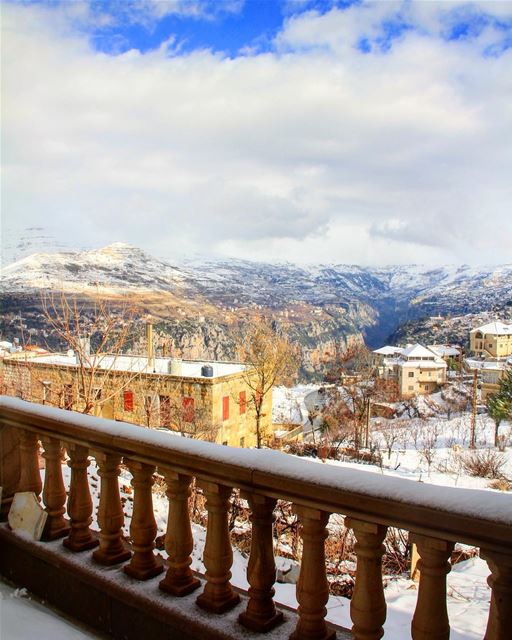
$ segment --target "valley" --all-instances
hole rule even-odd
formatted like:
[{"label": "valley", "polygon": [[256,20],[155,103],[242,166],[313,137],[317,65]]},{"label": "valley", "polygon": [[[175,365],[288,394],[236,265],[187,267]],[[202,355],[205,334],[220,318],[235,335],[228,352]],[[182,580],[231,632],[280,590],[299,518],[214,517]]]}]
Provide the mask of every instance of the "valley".
[{"label": "valley", "polygon": [[388,342],[415,340],[447,342],[465,340],[469,323],[498,313],[507,317],[512,299],[512,265],[488,267],[450,266],[432,268],[418,265],[399,265],[375,268],[341,264],[306,266],[262,263],[239,260],[189,260],[177,265],[155,258],[139,248],[121,243],[115,243],[104,248],[90,251],[61,251],[32,254],[5,267],[1,279],[2,315],[0,330],[3,339],[11,339],[23,331],[33,342],[59,349],[59,339],[46,330],[41,304],[48,292],[80,298],[85,313],[97,298],[107,299],[116,308],[128,304],[137,307],[142,336],[144,320],[151,319],[162,342],[166,341],[172,351],[186,358],[232,359],[243,326],[260,316],[271,318],[277,330],[285,332],[301,345],[303,355],[302,380],[313,380],[321,374],[322,366],[337,346],[364,340],[371,349]]}]

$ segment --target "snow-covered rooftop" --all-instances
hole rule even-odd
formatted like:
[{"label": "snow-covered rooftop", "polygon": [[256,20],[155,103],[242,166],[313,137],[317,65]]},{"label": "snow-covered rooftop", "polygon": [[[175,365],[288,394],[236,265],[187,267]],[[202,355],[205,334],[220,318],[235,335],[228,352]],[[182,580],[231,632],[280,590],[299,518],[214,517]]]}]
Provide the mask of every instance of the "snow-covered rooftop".
[{"label": "snow-covered rooftop", "polygon": [[[178,377],[200,378],[206,376],[202,376],[202,367],[207,364],[213,368],[213,376],[207,376],[215,378],[226,376],[241,372],[246,369],[246,365],[239,363],[209,361],[179,360],[178,366],[182,371],[170,373],[171,358],[154,358],[149,365],[147,357],[126,355],[99,354],[89,356],[89,361],[85,366],[92,366],[109,371],[113,370],[134,373],[151,373],[171,375]],[[50,354],[33,358],[30,362],[73,367],[77,366],[76,355],[69,353],[67,354]]]},{"label": "snow-covered rooftop", "polygon": [[457,356],[461,355],[461,350],[457,347],[445,345],[428,345],[428,349],[430,350],[436,355],[440,357]]},{"label": "snow-covered rooftop", "polygon": [[436,357],[434,353],[425,347],[418,343],[414,345],[409,345],[404,349],[402,353],[402,357],[409,359],[421,359],[426,358],[431,360]]},{"label": "snow-covered rooftop", "polygon": [[403,348],[394,346],[386,345],[382,347],[373,351],[373,353],[380,355],[388,356],[389,355],[401,354],[404,350]]},{"label": "snow-covered rooftop", "polygon": [[485,334],[500,335],[512,335],[512,323],[506,323],[499,321],[495,321],[490,323],[477,327],[471,330],[471,334],[472,333],[479,331]]}]

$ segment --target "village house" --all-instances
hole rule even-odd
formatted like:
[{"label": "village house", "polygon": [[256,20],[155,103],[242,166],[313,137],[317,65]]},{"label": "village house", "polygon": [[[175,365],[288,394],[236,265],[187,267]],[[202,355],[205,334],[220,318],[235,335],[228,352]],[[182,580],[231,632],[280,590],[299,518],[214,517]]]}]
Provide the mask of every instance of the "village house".
[{"label": "village house", "polygon": [[498,320],[475,328],[470,331],[470,349],[474,357],[465,358],[464,364],[467,371],[477,371],[480,383],[480,393],[481,401],[485,403],[488,397],[496,393],[499,389],[500,380],[504,377],[506,371],[512,368],[512,323],[505,323]]},{"label": "village house", "polygon": [[[93,404],[92,413],[98,416],[156,428],[173,430],[186,436],[238,447],[256,447],[256,426],[251,396],[253,392],[247,382],[251,374],[246,365],[239,363],[183,360],[174,358],[150,358],[137,356],[100,354],[90,360],[90,366],[82,366],[73,352],[49,353],[41,355],[36,352],[3,356],[0,368],[1,393],[48,405],[83,412],[87,400]],[[270,393],[260,400],[263,404],[260,428],[264,443],[272,436],[272,399]]]},{"label": "village house", "polygon": [[470,349],[472,353],[481,357],[500,358],[512,355],[512,323],[505,323],[498,320],[475,328],[470,331]]},{"label": "village house", "polygon": [[444,359],[432,350],[419,344],[409,345],[405,348],[385,346],[373,352],[379,360],[377,370],[379,376],[384,379],[397,381],[399,394],[402,399],[428,394],[433,392],[446,383],[448,365]]}]

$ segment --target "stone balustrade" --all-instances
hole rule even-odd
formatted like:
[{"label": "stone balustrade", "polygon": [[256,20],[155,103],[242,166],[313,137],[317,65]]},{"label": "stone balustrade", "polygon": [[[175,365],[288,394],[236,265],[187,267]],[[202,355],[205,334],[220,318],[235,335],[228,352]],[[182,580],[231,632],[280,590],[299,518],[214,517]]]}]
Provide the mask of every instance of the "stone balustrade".
[{"label": "stone balustrade", "polygon": [[[386,613],[381,561],[388,526],[408,530],[418,549],[420,578],[416,609],[410,625],[413,640],[446,640],[451,635],[446,602],[446,577],[450,569],[449,557],[456,542],[478,546],[489,565],[492,594],[485,640],[506,640],[512,632],[512,515],[510,497],[462,489],[435,489],[419,483],[299,460],[278,452],[231,449],[213,444],[188,440],[134,426],[27,403],[4,397],[0,402],[0,429],[15,431],[19,439],[20,462],[18,490],[34,492],[48,513],[43,540],[61,539],[68,550],[78,554],[89,553],[99,566],[123,565],[127,580],[147,581],[161,573],[156,590],[171,600],[193,595],[198,608],[220,617],[240,604],[240,594],[230,583],[233,554],[228,532],[229,498],[234,487],[240,489],[251,510],[252,541],[248,569],[249,590],[243,599],[245,609],[238,614],[238,625],[273,638],[288,614],[273,601],[276,574],[272,535],[273,512],[278,498],[291,502],[300,522],[303,548],[300,576],[297,586],[298,618],[290,637],[299,640],[324,640],[336,637],[336,630],[325,621],[328,592],[324,546],[330,514],[341,514],[356,537],[357,572],[351,605],[352,637],[358,640],[377,640],[382,637]],[[193,540],[188,507],[192,477],[204,491],[208,521],[204,554],[205,576],[199,577],[190,569]],[[151,491],[155,470],[165,478],[170,509],[164,546],[168,556],[164,564],[154,550],[156,530]],[[124,515],[120,498],[118,478],[121,462],[127,466],[132,475],[134,504],[129,546],[121,535]],[[93,507],[86,473],[90,456],[96,460],[101,481],[97,524],[99,531],[93,531]],[[64,450],[72,473],[67,501],[61,470]],[[45,462],[44,484],[40,476],[38,450],[41,445]],[[2,502],[9,505],[13,495],[3,495]],[[9,464],[9,456],[0,461],[6,468]]]}]

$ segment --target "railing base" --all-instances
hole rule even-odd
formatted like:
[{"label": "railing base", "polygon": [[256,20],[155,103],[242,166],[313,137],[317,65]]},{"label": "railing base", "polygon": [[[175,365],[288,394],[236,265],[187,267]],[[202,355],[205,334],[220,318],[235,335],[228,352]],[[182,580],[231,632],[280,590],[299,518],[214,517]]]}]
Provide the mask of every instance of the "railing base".
[{"label": "railing base", "polygon": [[159,584],[159,589],[171,595],[178,597],[183,597],[190,594],[200,587],[201,583],[199,579],[192,578],[191,580],[182,586],[172,585],[168,585],[163,579]]},{"label": "railing base", "polygon": [[68,536],[70,531],[70,527],[68,522],[66,519],[66,524],[58,529],[47,531],[43,531],[42,540],[46,541],[50,541],[60,539]]},{"label": "railing base", "polygon": [[[318,640],[336,640],[337,637],[336,630],[329,628],[328,628],[325,635],[321,638],[318,638]],[[289,640],[300,640],[301,636],[298,635],[297,632],[293,632],[289,637]]]},{"label": "railing base", "polygon": [[143,581],[147,580],[161,574],[164,569],[163,560],[159,555],[155,559],[155,565],[148,569],[139,569],[130,565],[124,566],[124,572],[129,576],[135,579]]},{"label": "railing base", "polygon": [[128,560],[131,558],[131,551],[127,549],[124,549],[113,555],[104,552],[100,549],[98,549],[93,553],[92,557],[95,562],[100,565],[107,566],[111,566],[119,564]]},{"label": "railing base", "polygon": [[273,617],[262,622],[253,619],[244,612],[240,614],[238,620],[244,627],[252,631],[263,633],[267,633],[284,621],[283,613],[278,611]]},{"label": "railing base", "polygon": [[[51,542],[33,542],[11,531],[5,524],[0,524],[0,574],[18,586],[26,588],[69,616],[103,633],[127,640],[139,640],[143,637],[149,637],[153,640],[205,640],[238,640],[247,633],[239,624],[238,618],[247,606],[248,598],[240,593],[241,603],[223,616],[212,616],[196,606],[194,593],[178,598],[163,593],[158,587],[159,576],[142,583],[125,575],[122,567],[105,568],[95,564],[87,553],[76,554],[67,550],[60,540]],[[285,621],[275,630],[278,638],[287,638],[293,631],[297,622],[296,611],[281,606],[286,612]],[[338,628],[338,638],[350,640],[351,636],[346,630]],[[274,638],[274,633],[270,630],[266,639]]]},{"label": "railing base", "polygon": [[212,613],[219,614],[223,614],[237,606],[240,602],[240,597],[236,592],[230,598],[218,604],[212,603],[210,599],[202,594],[197,597],[196,602],[199,607],[205,611]]},{"label": "railing base", "polygon": [[92,532],[92,538],[83,542],[74,542],[67,538],[63,539],[63,545],[68,549],[73,552],[81,552],[87,550],[91,550],[99,545],[99,537]]}]

